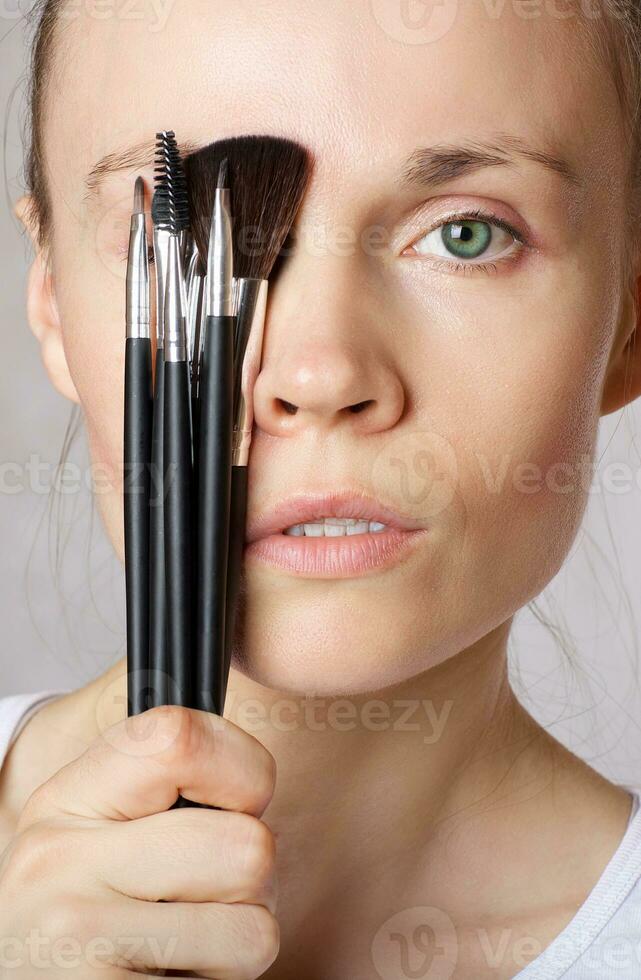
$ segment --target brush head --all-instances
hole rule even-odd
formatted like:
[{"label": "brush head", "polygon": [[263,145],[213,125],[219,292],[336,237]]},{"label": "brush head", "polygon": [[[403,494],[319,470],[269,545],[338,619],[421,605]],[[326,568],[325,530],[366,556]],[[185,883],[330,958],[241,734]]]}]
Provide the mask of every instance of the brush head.
[{"label": "brush head", "polygon": [[173,131],[164,131],[156,134],[156,151],[154,172],[155,190],[152,206],[152,217],[155,227],[167,230],[176,235],[190,227],[189,204],[185,174],[183,164]]},{"label": "brush head", "polygon": [[133,214],[140,214],[144,213],[144,181],[142,177],[138,176],[135,182],[134,193],[134,197]]},{"label": "brush head", "polygon": [[184,162],[192,221],[192,231],[200,256],[207,255],[215,194],[221,173],[231,191],[231,206],[233,219],[234,273],[236,278],[268,279],[294,222],[306,189],[311,169],[311,161],[307,150],[295,142],[277,137],[252,135],[237,137],[215,142],[187,156]]},{"label": "brush head", "polygon": [[219,189],[223,189],[228,188],[229,178],[229,161],[226,156],[221,162],[219,169],[217,187]]}]

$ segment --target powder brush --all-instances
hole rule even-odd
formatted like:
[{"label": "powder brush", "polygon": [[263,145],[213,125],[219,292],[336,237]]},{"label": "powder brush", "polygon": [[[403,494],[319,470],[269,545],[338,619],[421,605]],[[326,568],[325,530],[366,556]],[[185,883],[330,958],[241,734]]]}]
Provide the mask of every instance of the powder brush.
[{"label": "powder brush", "polygon": [[247,508],[247,470],[253,420],[252,391],[259,370],[267,302],[267,283],[295,220],[309,180],[310,160],[307,151],[297,143],[278,137],[251,135],[217,141],[187,156],[184,161],[195,246],[201,255],[207,254],[210,235],[210,219],[218,172],[222,161],[226,159],[233,207],[233,245],[237,316],[234,345],[233,408],[234,416],[224,652],[222,664],[217,668],[220,688],[220,714],[223,710],[238,608]]}]

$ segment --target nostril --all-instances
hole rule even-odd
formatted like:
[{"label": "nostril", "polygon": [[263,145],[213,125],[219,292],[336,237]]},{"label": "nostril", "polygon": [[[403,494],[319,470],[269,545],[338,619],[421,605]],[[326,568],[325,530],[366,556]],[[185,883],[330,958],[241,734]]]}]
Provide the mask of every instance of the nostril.
[{"label": "nostril", "polygon": [[348,406],[348,410],[354,414],[358,414],[374,403],[373,399],[368,399],[355,404]]},{"label": "nostril", "polygon": [[281,407],[286,413],[292,415],[296,414],[298,410],[297,406],[281,398],[277,398],[275,401],[277,406]]}]

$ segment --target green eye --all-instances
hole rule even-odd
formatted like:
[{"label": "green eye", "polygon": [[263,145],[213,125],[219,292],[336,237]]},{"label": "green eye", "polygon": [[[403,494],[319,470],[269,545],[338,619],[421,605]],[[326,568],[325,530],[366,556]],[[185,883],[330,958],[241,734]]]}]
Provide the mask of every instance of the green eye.
[{"label": "green eye", "polygon": [[441,237],[444,245],[455,257],[464,258],[478,258],[486,251],[492,241],[492,234],[490,226],[484,222],[473,220],[464,222],[449,223],[441,227]]},{"label": "green eye", "polygon": [[513,245],[522,244],[523,240],[516,230],[497,218],[473,214],[456,216],[444,223],[437,226],[414,243],[410,248],[417,254],[442,258],[463,260],[463,264],[473,265],[476,259],[493,260],[513,252]]}]

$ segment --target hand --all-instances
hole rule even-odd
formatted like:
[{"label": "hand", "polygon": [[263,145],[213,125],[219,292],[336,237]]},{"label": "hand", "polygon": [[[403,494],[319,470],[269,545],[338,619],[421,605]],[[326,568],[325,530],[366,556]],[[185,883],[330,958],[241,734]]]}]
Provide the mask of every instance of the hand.
[{"label": "hand", "polygon": [[[117,980],[141,976],[162,976],[165,969],[217,980],[247,980],[261,976],[278,955],[279,931],[275,915],[275,838],[260,818],[274,793],[275,759],[259,741],[229,721],[207,712],[175,706],[153,708],[108,728],[77,760],[69,763],[32,793],[21,814],[15,836],[0,857],[0,978],[25,980],[35,977]],[[222,809],[168,809],[179,795]]]}]

